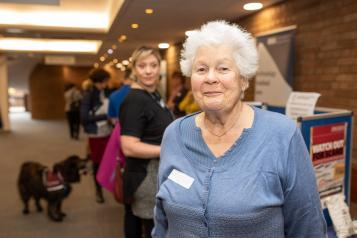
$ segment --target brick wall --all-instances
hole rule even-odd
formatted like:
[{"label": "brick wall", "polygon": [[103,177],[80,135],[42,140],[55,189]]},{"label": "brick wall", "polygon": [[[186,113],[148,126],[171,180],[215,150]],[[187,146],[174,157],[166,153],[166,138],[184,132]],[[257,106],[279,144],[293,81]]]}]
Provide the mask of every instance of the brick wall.
[{"label": "brick wall", "polygon": [[[317,106],[348,109],[357,113],[357,1],[353,0],[289,0],[279,4],[275,5],[248,17],[235,21],[254,34],[292,25],[296,25],[296,63],[294,69],[294,91],[308,91],[322,93]],[[354,130],[354,138],[357,138],[357,122],[355,119]],[[357,140],[354,140],[353,148],[357,156]]]}]

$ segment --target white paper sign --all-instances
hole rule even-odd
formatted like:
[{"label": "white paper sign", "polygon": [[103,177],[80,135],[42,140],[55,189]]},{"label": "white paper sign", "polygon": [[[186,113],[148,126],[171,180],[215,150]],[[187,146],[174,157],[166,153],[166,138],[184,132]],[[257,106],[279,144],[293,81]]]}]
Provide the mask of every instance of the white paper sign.
[{"label": "white paper sign", "polygon": [[331,196],[326,199],[326,205],[333,223],[334,229],[336,233],[338,238],[346,238],[354,234],[354,225],[351,218],[348,206],[347,205],[344,200],[344,196],[341,194],[337,194],[332,196]]},{"label": "white paper sign", "polygon": [[314,114],[315,106],[317,101],[320,96],[320,94],[319,93],[299,92],[292,92],[289,97],[286,107],[286,115],[291,118],[295,120],[299,117],[305,116],[309,116]]}]

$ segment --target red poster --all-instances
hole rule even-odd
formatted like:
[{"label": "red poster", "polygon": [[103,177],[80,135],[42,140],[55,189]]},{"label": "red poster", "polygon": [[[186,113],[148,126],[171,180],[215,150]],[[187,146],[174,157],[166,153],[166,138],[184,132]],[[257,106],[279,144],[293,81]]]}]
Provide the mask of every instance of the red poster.
[{"label": "red poster", "polygon": [[343,192],[343,186],[345,171],[345,165],[346,135],[347,123],[344,122],[340,123],[311,127],[310,155],[316,173],[317,183],[321,198],[334,194]]}]

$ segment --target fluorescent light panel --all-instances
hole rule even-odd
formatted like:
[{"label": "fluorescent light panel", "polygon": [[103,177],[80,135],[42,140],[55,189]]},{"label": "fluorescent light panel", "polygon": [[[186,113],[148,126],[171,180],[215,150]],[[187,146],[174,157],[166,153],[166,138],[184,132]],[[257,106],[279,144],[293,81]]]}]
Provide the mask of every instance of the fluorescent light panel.
[{"label": "fluorescent light panel", "polygon": [[75,53],[84,53],[97,54],[98,50],[102,43],[101,41],[89,40],[64,40],[42,39],[20,38],[0,38],[0,51],[19,51],[42,52],[52,52]]},{"label": "fluorescent light panel", "polygon": [[105,13],[85,12],[75,12],[77,11],[67,12],[69,11],[63,12],[37,11],[25,12],[13,10],[0,10],[0,25],[27,26],[51,27],[74,28],[96,29],[107,30],[109,27],[109,17]]}]

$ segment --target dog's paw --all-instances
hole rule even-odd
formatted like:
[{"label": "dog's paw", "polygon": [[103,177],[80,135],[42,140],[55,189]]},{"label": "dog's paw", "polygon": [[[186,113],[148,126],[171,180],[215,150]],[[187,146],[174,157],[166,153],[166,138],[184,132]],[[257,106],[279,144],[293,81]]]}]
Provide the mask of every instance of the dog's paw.
[{"label": "dog's paw", "polygon": [[29,214],[29,209],[24,209],[23,208],[22,213],[25,215]]}]

